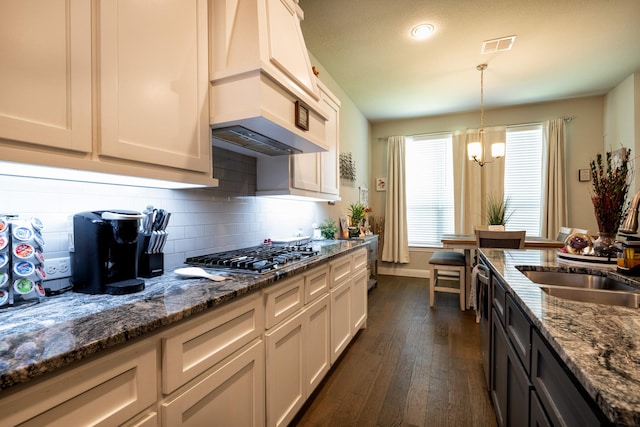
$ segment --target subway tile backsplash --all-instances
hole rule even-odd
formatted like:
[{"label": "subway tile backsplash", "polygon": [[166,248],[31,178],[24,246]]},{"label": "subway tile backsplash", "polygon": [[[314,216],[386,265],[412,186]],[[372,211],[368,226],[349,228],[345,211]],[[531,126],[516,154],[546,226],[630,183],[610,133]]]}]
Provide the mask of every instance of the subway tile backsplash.
[{"label": "subway tile backsplash", "polygon": [[323,203],[288,201],[252,197],[255,192],[255,159],[233,153],[227,155],[222,167],[218,165],[222,175],[213,174],[222,181],[219,188],[205,189],[171,190],[65,181],[0,175],[0,213],[17,214],[26,218],[34,216],[40,218],[44,224],[45,258],[54,258],[68,255],[69,237],[72,230],[72,217],[76,212],[110,209],[128,209],[142,212],[148,204],[173,212],[168,229],[169,237],[165,249],[165,269],[175,268],[189,256],[260,244],[266,238],[292,237],[301,227],[305,235],[312,235],[311,223],[323,221]]}]

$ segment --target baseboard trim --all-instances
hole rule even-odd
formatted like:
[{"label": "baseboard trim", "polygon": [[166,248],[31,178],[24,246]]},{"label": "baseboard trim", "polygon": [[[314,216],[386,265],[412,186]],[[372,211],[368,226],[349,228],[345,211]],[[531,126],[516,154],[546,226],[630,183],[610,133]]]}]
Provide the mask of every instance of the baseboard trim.
[{"label": "baseboard trim", "polygon": [[415,269],[411,269],[398,267],[385,267],[379,266],[379,274],[385,275],[400,276],[405,277],[428,278],[430,277],[428,270]]}]

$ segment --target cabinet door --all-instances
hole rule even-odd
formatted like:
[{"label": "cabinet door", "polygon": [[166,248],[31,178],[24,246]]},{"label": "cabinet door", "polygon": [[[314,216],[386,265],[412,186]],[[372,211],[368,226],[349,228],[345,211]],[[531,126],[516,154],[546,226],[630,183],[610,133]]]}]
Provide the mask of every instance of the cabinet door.
[{"label": "cabinet door", "polygon": [[305,401],[306,395],[306,363],[305,350],[303,344],[303,336],[304,312],[300,311],[299,313],[266,333],[266,386],[267,426],[287,426]]},{"label": "cabinet door", "polygon": [[0,27],[3,35],[0,39],[0,49],[2,60],[0,71],[0,138],[14,141],[90,153],[92,147],[91,112],[91,2],[83,0],[72,0],[64,2],[44,0],[29,1],[3,1],[0,17]]},{"label": "cabinet door", "polygon": [[324,193],[339,195],[339,176],[338,159],[340,134],[339,121],[339,113],[340,103],[328,90],[325,86],[319,83],[321,98],[321,103],[329,117],[325,123],[326,143],[329,149],[325,152],[319,153],[320,161],[321,184],[320,191]]},{"label": "cabinet door", "polygon": [[209,172],[211,168],[211,148],[208,114],[208,22],[207,0],[171,0],[160,2],[136,2],[119,0],[99,1],[99,95],[99,119],[100,123],[99,150],[100,155],[192,171]]},{"label": "cabinet door", "polygon": [[351,296],[351,279],[347,279],[331,290],[331,363],[333,364],[348,345],[352,337],[351,330],[351,313],[352,307]]},{"label": "cabinet door", "polygon": [[222,426],[236,426],[240,427],[264,425],[264,346],[263,341],[257,340],[226,359],[211,372],[173,399],[162,404],[161,409],[162,427],[193,427],[217,425]]},{"label": "cabinet door", "polygon": [[358,330],[365,327],[367,318],[367,291],[368,277],[367,270],[364,269],[355,274],[352,284],[352,301],[351,326],[352,324],[351,333],[354,337]]},{"label": "cabinet door", "polygon": [[529,394],[531,386],[526,373],[507,337],[506,332],[494,314],[493,321],[493,356],[492,361],[493,365],[492,374],[493,378],[491,395],[497,419],[499,426],[527,426],[529,421]]},{"label": "cabinet door", "polygon": [[331,363],[330,351],[331,347],[330,342],[330,298],[329,293],[325,295],[306,308],[305,309],[306,324],[305,341],[305,347],[307,363],[306,368],[307,373],[306,380],[307,392],[307,398],[319,384],[330,369]]},{"label": "cabinet door", "polygon": [[292,168],[293,174],[292,187],[300,189],[318,192],[321,188],[320,153],[309,153],[307,154],[297,154],[291,156]]}]

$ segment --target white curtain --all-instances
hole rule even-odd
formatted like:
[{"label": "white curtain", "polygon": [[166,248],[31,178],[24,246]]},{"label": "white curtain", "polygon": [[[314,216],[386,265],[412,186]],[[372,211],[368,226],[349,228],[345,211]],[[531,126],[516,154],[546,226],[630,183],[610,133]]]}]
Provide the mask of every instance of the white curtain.
[{"label": "white curtain", "polygon": [[[464,131],[454,131],[453,137],[454,173],[454,191],[458,198],[455,204],[455,229],[456,233],[474,234],[474,226],[484,224],[484,214],[486,198],[491,194],[501,196],[504,192],[504,158],[498,159],[482,167],[472,160],[468,160],[467,147],[468,142],[479,140],[479,129],[469,129]],[[491,153],[491,144],[495,142],[506,142],[506,127],[501,125],[496,127],[484,128],[484,139],[487,155]]]},{"label": "white curtain", "polygon": [[382,261],[398,263],[410,263],[408,240],[405,185],[405,136],[396,137],[389,137],[387,151],[387,188],[385,212],[385,218],[384,241],[382,255]]},{"label": "white curtain", "polygon": [[543,122],[543,175],[544,179],[541,208],[541,236],[549,238],[555,238],[561,227],[567,226],[568,220],[565,155],[566,151],[565,122],[563,118]]}]

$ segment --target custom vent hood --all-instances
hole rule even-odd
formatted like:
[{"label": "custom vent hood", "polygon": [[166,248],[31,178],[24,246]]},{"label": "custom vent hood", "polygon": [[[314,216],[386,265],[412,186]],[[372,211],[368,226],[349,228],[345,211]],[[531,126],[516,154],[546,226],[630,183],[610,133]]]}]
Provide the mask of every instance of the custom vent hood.
[{"label": "custom vent hood", "polygon": [[325,141],[325,123],[328,115],[323,109],[316,77],[312,69],[300,26],[303,13],[296,0],[212,0],[210,10],[211,39],[210,48],[210,78],[211,82],[210,117],[213,145],[254,157],[276,156],[326,151],[328,147]]}]

